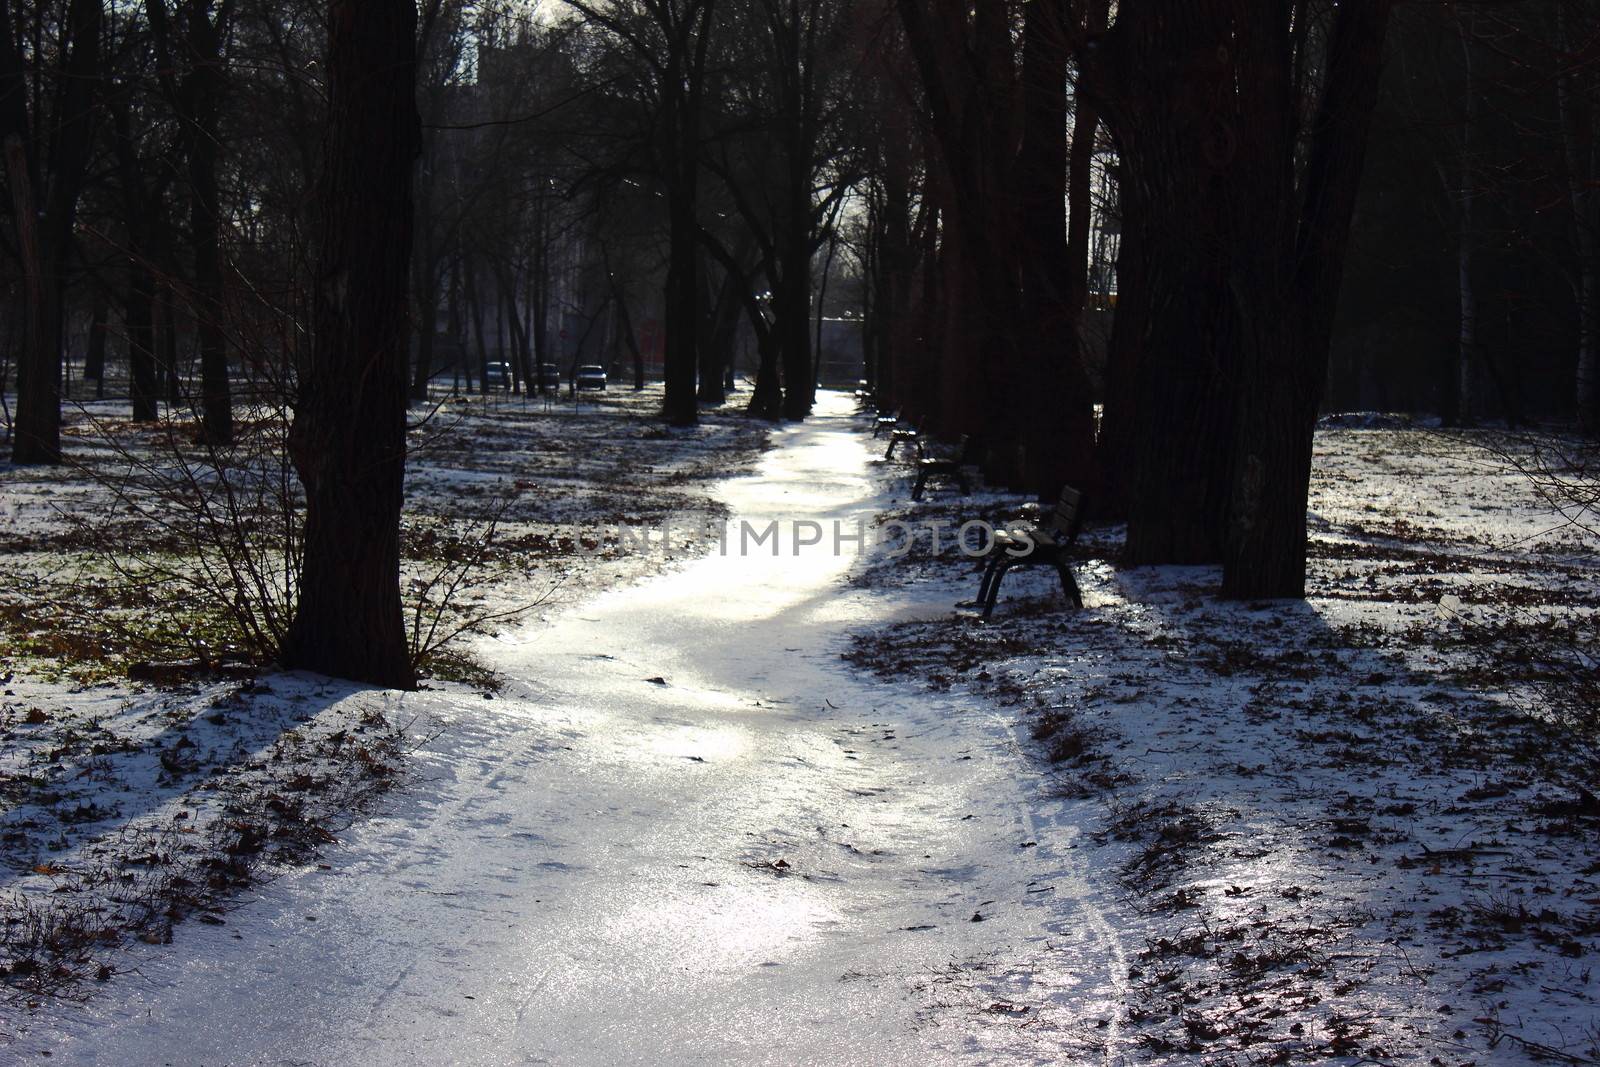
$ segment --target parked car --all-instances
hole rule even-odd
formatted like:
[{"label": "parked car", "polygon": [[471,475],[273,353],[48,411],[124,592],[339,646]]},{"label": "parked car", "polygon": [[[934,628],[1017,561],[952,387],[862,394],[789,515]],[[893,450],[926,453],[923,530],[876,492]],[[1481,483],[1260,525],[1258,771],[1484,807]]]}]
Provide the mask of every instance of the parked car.
[{"label": "parked car", "polygon": [[574,377],[574,390],[605,390],[607,386],[607,377],[604,368],[598,365],[583,365],[578,367]]},{"label": "parked car", "polygon": [[507,389],[512,381],[512,372],[509,362],[490,362],[485,365],[484,372],[484,383],[488,387]]},{"label": "parked car", "polygon": [[551,363],[542,363],[539,368],[539,385],[542,390],[558,391],[561,384],[561,376],[558,365]]}]

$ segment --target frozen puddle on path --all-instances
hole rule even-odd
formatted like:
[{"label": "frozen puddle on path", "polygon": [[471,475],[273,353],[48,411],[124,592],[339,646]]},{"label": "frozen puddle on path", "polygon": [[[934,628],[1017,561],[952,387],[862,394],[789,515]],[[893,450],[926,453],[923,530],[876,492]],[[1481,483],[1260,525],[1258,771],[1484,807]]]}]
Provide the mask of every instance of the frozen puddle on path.
[{"label": "frozen puddle on path", "polygon": [[418,780],[324,858],[332,869],[296,871],[265,887],[221,927],[184,924],[175,943],[80,1007],[51,1009],[11,1051],[52,1051],[54,1064],[862,1064],[1119,1062],[1119,983],[1127,964],[1076,851],[1077,835],[1017,745],[1009,722],[954,696],[923,693],[854,675],[838,659],[847,629],[916,606],[843,585],[853,548],[836,557],[829,543],[791,555],[789,523],[869,520],[879,502],[869,471],[872,442],[854,427],[847,397],[823,393],[815,419],[779,434],[755,476],[729,480],[722,491],[737,520],[783,520],[783,554],[713,555],[644,585],[609,593],[549,626],[506,635],[491,653],[514,683],[493,702],[422,693],[405,701],[448,725],[420,754]]}]

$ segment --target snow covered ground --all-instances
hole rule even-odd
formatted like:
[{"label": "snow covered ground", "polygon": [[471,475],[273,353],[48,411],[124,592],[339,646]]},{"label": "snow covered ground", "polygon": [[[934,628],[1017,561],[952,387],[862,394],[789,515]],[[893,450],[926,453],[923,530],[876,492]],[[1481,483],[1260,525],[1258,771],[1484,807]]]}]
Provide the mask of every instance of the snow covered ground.
[{"label": "snow covered ground", "polygon": [[1591,753],[1538,715],[1536,679],[1488,666],[1463,616],[1496,611],[1589,611],[1596,579],[1582,545],[1538,515],[1513,478],[1454,441],[1406,430],[1330,430],[1320,437],[1313,599],[1304,604],[1220,605],[1205,569],[1114,570],[1115,529],[1093,531],[1079,568],[1088,610],[1065,613],[1044,574],[1015,578],[988,628],[950,610],[976,583],[958,555],[858,558],[827,543],[791,552],[794,523],[970,516],[1012,504],[996,494],[907,504],[904,468],[884,463],[845,398],[826,393],[817,418],[779,432],[754,472],[716,490],[736,522],[784,521],[781,553],[716,554],[482,640],[474,651],[507,680],[496,694],[455,686],[404,695],[322,689],[300,729],[324,739],[376,708],[420,739],[409,777],[319,855],[171,932],[171,944],[136,945],[92,997],[11,1014],[2,1059],[76,1064],[925,1063],[1456,1063],[1591,1062],[1598,1021],[1590,986],[1600,893]]},{"label": "snow covered ground", "polygon": [[[506,632],[482,653],[511,680],[496,698],[428,692],[399,698],[393,712],[436,720],[439,731],[419,754],[417,780],[312,865],[274,880],[215,925],[188,924],[82,1006],[53,1003],[24,1023],[12,1051],[70,1063],[905,1063],[958,1060],[986,1051],[1008,1063],[1119,1056],[1126,960],[1112,903],[1082,860],[1081,833],[1046,792],[1009,719],[957,697],[935,697],[852,673],[840,658],[847,628],[886,617],[944,613],[947,602],[848,590],[840,581],[854,561],[828,547],[798,555],[712,555],[665,577],[605,595],[549,625]],[[727,482],[722,498],[741,518],[870,519],[882,500],[846,400],[831,397],[821,417],[782,433],[755,477]]]},{"label": "snow covered ground", "polygon": [[[1591,972],[1600,955],[1600,821],[1592,721],[1574,721],[1573,688],[1585,689],[1593,712],[1594,609],[1600,590],[1593,538],[1554,515],[1514,466],[1484,450],[1488,436],[1383,428],[1322,431],[1313,488],[1310,596],[1306,602],[1229,604],[1213,598],[1220,576],[1212,568],[1113,568],[1121,529],[1091,529],[1078,571],[1087,610],[1062,612],[1053,574],[1026,572],[1008,583],[993,625],[981,628],[958,616],[863,633],[852,657],[886,677],[922,679],[938,693],[974,693],[1013,708],[1052,759],[1062,788],[1085,798],[1076,819],[1095,846],[1094,869],[1133,905],[1124,930],[1131,979],[1123,1032],[1156,1061],[1449,1063],[1597,1062],[1600,1024]],[[856,580],[885,590],[950,588],[952,600],[976,591],[971,565],[920,549],[905,560],[872,565]],[[1003,497],[906,503],[903,494],[888,514],[911,522],[1005,511]]]},{"label": "snow covered ground", "polygon": [[[68,462],[56,468],[0,468],[0,899],[0,1000],[19,1010],[45,996],[76,996],[130,964],[117,947],[130,940],[161,944],[184,919],[217,925],[235,894],[284,865],[307,864],[337,831],[404,775],[406,748],[425,735],[412,714],[380,694],[312,677],[266,673],[221,611],[234,592],[196,585],[198,532],[207,529],[181,474],[197,469],[188,418],[131,426],[115,401],[75,409],[67,424]],[[607,526],[665,515],[711,517],[723,511],[705,487],[748,465],[764,445],[767,430],[733,413],[710,413],[698,428],[665,432],[659,424],[660,389],[587,399],[581,408],[506,397],[445,397],[414,426],[403,540],[409,596],[440,601],[440,571],[457,586],[442,629],[491,615],[484,628],[566,607],[607,587],[672,567],[698,551],[681,536],[674,555],[631,553]],[[458,646],[423,662],[426,684],[456,694],[493,691],[498,679]],[[251,443],[270,434],[271,420],[250,419],[234,469],[274,471],[271,453]],[[271,528],[274,501],[246,495],[241,529]]]}]

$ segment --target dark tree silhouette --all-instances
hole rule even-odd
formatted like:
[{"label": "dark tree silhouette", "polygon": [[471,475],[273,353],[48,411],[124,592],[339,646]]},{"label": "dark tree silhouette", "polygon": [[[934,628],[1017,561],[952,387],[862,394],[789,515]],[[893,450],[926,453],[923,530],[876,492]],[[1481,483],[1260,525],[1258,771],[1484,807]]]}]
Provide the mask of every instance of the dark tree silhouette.
[{"label": "dark tree silhouette", "polygon": [[1095,93],[1120,147],[1125,228],[1133,231],[1136,253],[1119,272],[1139,333],[1113,354],[1137,356],[1137,375],[1114,368],[1113,378],[1133,382],[1127,555],[1133,563],[1223,562],[1225,593],[1239,597],[1304,595],[1307,502],[1313,432],[1327,368],[1333,321],[1391,5],[1385,0],[1340,5],[1322,20],[1262,0],[1216,0],[1171,11],[1129,6],[1092,51]]},{"label": "dark tree silhouette", "polygon": [[421,144],[414,90],[416,11],[412,0],[334,0],[330,8],[326,158],[318,195],[321,239],[314,295],[314,342],[302,376],[289,447],[306,491],[306,522],[299,604],[284,645],[285,664],[399,689],[415,686],[399,592],[399,518],[403,496],[407,396],[408,270],[413,225],[412,168]]},{"label": "dark tree silhouette", "polygon": [[103,11],[102,0],[73,0],[67,12],[47,136],[37,127],[39,116],[28,114],[28,79],[16,35],[20,30],[9,2],[0,0],[0,135],[23,263],[25,338],[17,365],[17,403],[12,458],[16,463],[53,463],[60,460],[62,364],[67,274],[78,205],[90,161],[101,72],[99,66]]},{"label": "dark tree silhouette", "polygon": [[[218,176],[220,148],[220,120],[225,82],[221,42],[235,2],[224,0],[214,14],[211,0],[181,0],[176,10],[184,35],[175,42],[165,0],[146,0],[146,11],[157,58],[157,72],[164,95],[180,121],[187,166],[192,251],[195,326],[199,344],[201,380],[202,437],[211,444],[224,445],[233,440],[232,404],[223,316],[223,264],[220,241],[221,209]],[[177,76],[177,56],[182,55],[184,74]]]}]

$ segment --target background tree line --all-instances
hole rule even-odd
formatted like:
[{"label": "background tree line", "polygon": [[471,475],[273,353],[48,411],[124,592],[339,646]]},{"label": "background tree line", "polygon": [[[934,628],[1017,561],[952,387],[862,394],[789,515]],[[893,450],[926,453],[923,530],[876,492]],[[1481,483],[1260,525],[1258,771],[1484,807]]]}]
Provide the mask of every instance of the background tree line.
[{"label": "background tree line", "polygon": [[[0,235],[5,367],[14,382],[13,461],[56,461],[67,387],[117,382],[132,420],[189,419],[198,442],[228,448],[250,403],[281,397],[297,416],[291,441],[316,530],[371,539],[397,516],[405,407],[440,381],[486,391],[503,359],[515,390],[545,389],[545,364],[626,360],[638,386],[659,353],[668,422],[692,424],[702,404],[725,403],[741,347],[753,350],[747,410],[758,418],[806,418],[816,394],[824,290],[858,301],[868,377],[879,400],[947,438],[969,433],[990,482],[1050,497],[1066,482],[1087,488],[1104,516],[1127,519],[1129,562],[1221,562],[1230,596],[1302,595],[1312,428],[1325,404],[1436,409],[1448,419],[1569,417],[1600,426],[1600,147],[1596,140],[1600,12],[1593,0],[1396,5],[1386,0],[1208,0],[1110,5],[1109,0],[654,0],[430,0],[359,5],[298,0],[0,0],[0,132],[9,218]],[[385,62],[404,77],[383,99],[413,102],[398,119],[346,80]],[[350,395],[375,365],[398,374],[398,393]],[[384,492],[352,513],[350,487],[381,468]],[[367,584],[338,598],[347,605],[389,604]],[[365,582],[389,583],[384,561]]]}]

